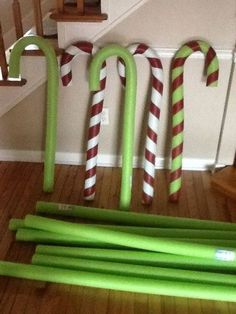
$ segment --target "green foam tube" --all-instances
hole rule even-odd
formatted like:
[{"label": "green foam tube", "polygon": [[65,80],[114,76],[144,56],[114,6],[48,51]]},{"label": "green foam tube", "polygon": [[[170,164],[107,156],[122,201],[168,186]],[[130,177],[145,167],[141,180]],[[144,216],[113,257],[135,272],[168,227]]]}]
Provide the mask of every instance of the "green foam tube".
[{"label": "green foam tube", "polygon": [[[173,238],[180,241],[187,242],[203,244],[210,245],[219,246],[223,248],[236,248],[236,241],[234,240],[230,240],[226,239],[222,240],[216,239],[208,239],[194,238],[190,239],[182,238]],[[167,238],[170,239],[174,239],[172,238]],[[167,239],[166,237],[165,239]]]},{"label": "green foam tube", "polygon": [[[97,248],[116,248],[123,247],[119,245],[111,244],[95,240],[88,239],[86,238],[60,234],[39,230],[28,228],[19,228],[16,233],[16,240],[19,241],[39,243],[57,244],[73,246],[77,246]],[[191,239],[179,238],[175,238],[176,240],[186,242],[190,242],[207,244],[214,245],[220,245],[221,247],[230,248],[228,247],[235,248],[236,246],[236,241],[232,240],[226,240],[204,239],[196,239],[198,238]],[[170,240],[173,238],[162,238]]]},{"label": "green foam tube", "polygon": [[[86,224],[86,226],[94,227],[103,228],[110,230],[116,230],[135,234],[139,234],[148,236],[157,237],[185,239],[188,241],[192,241],[194,238],[197,241],[205,240],[211,242],[210,240],[218,241],[228,240],[224,243],[227,243],[235,244],[236,237],[236,233],[234,231],[202,230],[181,229],[165,228],[160,228],[138,227],[128,226],[108,225]],[[9,229],[13,231],[17,230],[22,229],[26,230],[24,223],[24,220],[18,219],[11,219],[9,225]]]},{"label": "green foam tube", "polygon": [[44,53],[46,57],[47,65],[48,72],[47,73],[48,78],[47,85],[47,114],[46,131],[45,150],[44,173],[44,177],[43,190],[46,192],[52,192],[54,184],[54,170],[55,160],[56,140],[57,118],[58,85],[59,83],[59,75],[57,59],[54,49],[46,40],[40,37],[36,36],[28,36],[22,38],[16,42],[10,56],[9,67],[9,78],[18,78],[20,75],[20,58],[25,48],[30,45],[35,45],[39,47]]},{"label": "green foam tube", "polygon": [[134,250],[107,249],[85,248],[75,248],[59,246],[37,245],[35,252],[38,254],[50,255],[68,257],[88,259],[109,261],[143,265],[158,266],[174,268],[202,270],[231,272],[235,273],[236,267],[236,262],[217,261],[213,260],[199,258],[182,256],[169,254],[140,251]]},{"label": "green foam tube", "polygon": [[11,220],[10,218],[9,226],[9,230],[13,231],[17,231],[20,228],[24,228],[24,221],[25,220],[21,219],[12,218]]},{"label": "green foam tube", "polygon": [[213,246],[195,243],[187,243],[171,239],[171,240],[150,237],[113,230],[82,225],[35,216],[31,215],[27,215],[25,219],[25,226],[32,228],[73,236],[79,236],[104,242],[134,248],[157,252],[161,252],[180,255],[218,260],[234,261],[236,257],[234,249],[223,249]]},{"label": "green foam tube", "polygon": [[[235,245],[236,236],[236,232],[232,231],[207,230],[189,229],[164,228],[144,227],[129,226],[115,225],[93,224],[85,224],[88,226],[93,226],[103,228],[107,228],[109,229],[122,231],[134,234],[138,234],[150,236],[156,236],[161,237],[172,238],[185,239],[186,241],[190,241],[195,238],[199,243],[200,239],[221,241],[222,240],[230,240],[228,245],[231,244]],[[10,220],[9,227],[10,230],[15,231],[22,228],[26,229],[24,225],[24,219],[16,219],[14,218]],[[209,243],[214,243],[214,241],[209,241]],[[71,238],[70,240],[74,240],[74,236],[73,239]],[[227,241],[226,244],[227,247]]]},{"label": "green foam tube", "polygon": [[58,234],[50,232],[45,231],[26,228],[21,228],[17,230],[16,235],[16,241],[31,242],[38,243],[57,244],[73,246],[91,247],[94,248],[119,248],[122,246],[105,243],[80,237],[76,237],[68,235]]},{"label": "green foam tube", "polygon": [[236,231],[236,224],[225,222],[204,220],[187,218],[173,217],[164,216],[130,212],[122,212],[115,210],[109,209],[101,209],[90,207],[81,206],[39,201],[36,205],[36,213],[43,214],[49,214],[66,216],[71,217],[75,217],[93,220],[98,221],[103,221],[111,223],[116,223],[133,226],[163,227],[170,228],[176,228],[199,229],[232,231]]},{"label": "green foam tube", "polygon": [[195,282],[210,283],[230,285],[236,285],[236,276],[234,275],[206,272],[166,268],[131,264],[114,262],[104,261],[97,261],[86,259],[82,259],[76,258],[47,255],[35,254],[32,259],[32,264],[44,266],[56,267],[61,268],[78,270],[83,271],[91,271],[95,272],[129,276],[150,278],[157,279],[165,279],[186,281]]},{"label": "green foam tube", "polygon": [[5,276],[58,283],[87,286],[85,287],[91,287],[133,292],[173,296],[195,298],[226,301],[232,302],[236,302],[236,288],[231,286],[223,285],[204,284],[187,282],[182,282],[167,280],[160,280],[107,274],[103,274],[92,272],[88,272],[71,270],[56,268],[34,265],[29,265],[2,261],[0,264],[0,275]]},{"label": "green foam tube", "polygon": [[136,99],[137,79],[137,74],[136,65],[133,56],[127,49],[115,44],[111,44],[99,50],[94,57],[91,63],[89,75],[90,91],[96,91],[100,89],[100,70],[105,60],[112,56],[116,56],[120,58],[124,61],[126,70],[126,82],[124,106],[124,112],[122,142],[122,166],[121,187],[119,208],[122,210],[129,210],[131,200],[132,178],[133,156],[134,136],[135,114]]}]

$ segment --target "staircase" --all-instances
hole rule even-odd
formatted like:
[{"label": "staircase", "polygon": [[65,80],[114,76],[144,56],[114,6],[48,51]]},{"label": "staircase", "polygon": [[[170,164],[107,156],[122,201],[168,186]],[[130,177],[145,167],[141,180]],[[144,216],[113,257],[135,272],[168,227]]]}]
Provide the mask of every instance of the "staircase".
[{"label": "staircase", "polygon": [[[93,42],[97,41],[101,37],[147,2],[149,0],[123,0],[117,1],[101,0],[101,12],[107,14],[108,16],[107,20],[92,22],[68,22],[63,20],[57,21],[58,43],[60,48],[65,48],[73,42],[79,40],[87,40]],[[46,81],[46,66],[44,57],[34,57],[28,56],[26,57],[22,57],[21,72],[23,78],[27,79],[26,85],[19,87],[1,87],[0,98],[0,117],[10,110],[22,100],[29,95],[42,84]],[[10,30],[6,35],[8,44],[11,41],[13,30]],[[48,5],[48,1],[42,1],[43,13]],[[30,16],[32,20],[32,12],[24,19],[28,21]],[[46,18],[44,25],[49,24]]]}]

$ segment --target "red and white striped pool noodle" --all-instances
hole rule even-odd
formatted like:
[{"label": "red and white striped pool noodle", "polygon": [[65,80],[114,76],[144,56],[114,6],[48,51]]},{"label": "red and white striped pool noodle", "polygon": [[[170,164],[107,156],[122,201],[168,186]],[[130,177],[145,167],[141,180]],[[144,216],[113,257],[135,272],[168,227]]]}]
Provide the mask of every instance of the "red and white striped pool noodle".
[{"label": "red and white striped pool noodle", "polygon": [[[142,202],[145,204],[151,204],[153,199],[154,191],[155,167],[155,163],[157,150],[156,148],[158,136],[158,132],[160,113],[160,109],[163,91],[163,70],[162,65],[160,59],[154,50],[144,44],[133,44],[128,47],[129,51],[134,55],[142,55],[147,58],[149,62],[151,67],[152,79],[151,100],[149,110],[145,150],[144,170],[143,187]],[[125,85],[125,68],[123,63],[119,61],[118,64],[118,68],[119,72],[123,85]]]},{"label": "red and white striped pool noodle", "polygon": [[[86,168],[84,188],[84,199],[89,200],[93,200],[95,195],[96,177],[97,156],[98,152],[98,146],[99,136],[101,121],[101,115],[103,107],[104,97],[106,82],[106,64],[104,63],[100,72],[100,85],[101,89],[93,94],[92,104],[91,106],[89,127],[88,134],[87,150],[86,163]],[[61,61],[61,77],[63,85],[66,86],[71,82],[72,78],[72,62],[75,56],[86,53],[92,56],[97,50],[92,43],[87,42],[83,42],[78,42],[68,47],[62,56]]]}]

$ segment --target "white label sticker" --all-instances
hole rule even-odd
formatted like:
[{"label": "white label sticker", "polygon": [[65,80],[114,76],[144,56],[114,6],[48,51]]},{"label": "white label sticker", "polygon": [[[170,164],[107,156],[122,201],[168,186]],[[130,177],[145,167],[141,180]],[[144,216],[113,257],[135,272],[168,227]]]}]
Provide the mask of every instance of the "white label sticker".
[{"label": "white label sticker", "polygon": [[217,260],[226,261],[234,261],[235,259],[235,253],[234,251],[224,250],[217,250],[216,253],[216,258]]},{"label": "white label sticker", "polygon": [[60,211],[67,211],[71,210],[71,206],[69,205],[63,204],[59,204],[58,209]]}]

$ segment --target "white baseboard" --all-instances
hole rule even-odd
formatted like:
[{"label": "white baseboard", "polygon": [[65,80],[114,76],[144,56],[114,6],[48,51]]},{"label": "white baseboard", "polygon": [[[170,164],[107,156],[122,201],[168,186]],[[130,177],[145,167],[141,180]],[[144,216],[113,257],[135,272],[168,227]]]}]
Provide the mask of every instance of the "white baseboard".
[{"label": "white baseboard", "polygon": [[[12,150],[0,150],[0,161],[11,161],[34,162],[43,162],[43,155],[44,155],[42,151],[34,151]],[[190,170],[203,171],[210,170],[214,164],[214,159],[190,158],[183,158],[183,170]],[[85,164],[85,154],[78,153],[58,152],[56,154],[56,164],[77,165],[81,165]],[[121,166],[121,158],[120,156],[105,154],[100,154],[98,158],[98,166],[105,167],[117,167]],[[156,161],[156,169],[168,169],[170,164],[168,158],[163,158],[159,157]],[[133,167],[138,168],[142,167],[143,162],[141,157],[135,156],[133,160]],[[216,165],[219,166],[225,166],[223,165]]]}]

